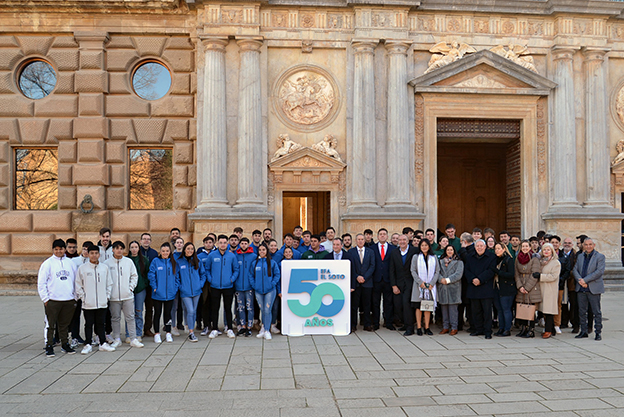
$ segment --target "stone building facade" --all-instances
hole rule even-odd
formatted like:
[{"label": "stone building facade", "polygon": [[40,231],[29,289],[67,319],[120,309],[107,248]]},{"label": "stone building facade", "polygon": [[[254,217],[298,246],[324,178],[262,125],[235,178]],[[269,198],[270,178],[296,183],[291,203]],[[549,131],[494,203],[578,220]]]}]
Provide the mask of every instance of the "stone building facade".
[{"label": "stone building facade", "polygon": [[[112,227],[114,239],[136,239],[144,230],[153,233],[155,244],[165,239],[172,226],[180,228],[184,237],[199,243],[207,232],[229,232],[238,225],[249,231],[270,226],[278,237],[289,230],[286,211],[293,199],[311,195],[319,216],[343,233],[386,227],[393,233],[406,225],[443,228],[450,220],[464,229],[492,224],[528,236],[542,229],[565,236],[592,235],[613,269],[621,266],[622,198],[624,191],[624,113],[624,3],[611,1],[530,0],[503,2],[432,0],[323,1],[291,0],[248,1],[118,0],[35,0],[27,3],[9,0],[0,5],[0,256],[2,269],[35,269],[34,261],[49,253],[53,238],[96,239],[99,227]],[[129,203],[129,152],[134,149],[171,150],[172,207],[162,210],[133,210]],[[16,151],[29,148],[58,150],[58,204],[53,210],[25,210],[16,208]],[[172,84],[162,99],[144,100],[133,88],[133,73],[145,62],[157,62],[168,68]],[[50,94],[38,100],[26,97],[18,82],[25,65],[34,60],[46,61],[56,71],[56,85]],[[92,198],[91,210],[79,210],[87,194]]]}]

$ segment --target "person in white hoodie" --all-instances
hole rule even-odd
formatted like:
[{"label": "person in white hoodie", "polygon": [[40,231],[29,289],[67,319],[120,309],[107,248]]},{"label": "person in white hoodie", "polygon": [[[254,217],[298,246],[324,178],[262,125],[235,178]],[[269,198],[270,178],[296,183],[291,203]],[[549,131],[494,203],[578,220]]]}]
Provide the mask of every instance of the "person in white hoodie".
[{"label": "person in white hoodie", "polygon": [[53,347],[54,329],[58,327],[63,352],[70,354],[76,353],[74,349],[70,346],[68,338],[68,329],[72,319],[76,302],[74,287],[76,268],[73,262],[65,257],[66,244],[62,239],[58,239],[53,242],[53,255],[42,263],[38,275],[38,293],[44,304],[46,316],[48,323],[46,345],[46,356],[51,357],[55,356]]},{"label": "person in white hoodie", "polygon": [[110,298],[109,303],[113,333],[113,340],[112,347],[117,348],[122,344],[120,337],[121,331],[121,312],[123,311],[124,316],[128,329],[131,346],[139,348],[145,346],[136,338],[136,328],[134,310],[134,290],[138,281],[138,274],[135,266],[131,259],[124,257],[125,244],[120,241],[115,241],[112,246],[113,252],[113,257],[104,263],[109,267],[109,272],[113,281],[113,286]]},{"label": "person in white hoodie", "polygon": [[[74,313],[70,326],[70,332],[72,337],[71,344],[72,348],[76,348],[79,344],[84,344],[84,340],[80,336],[80,318],[82,314],[81,304],[83,303],[78,298],[76,305]],[[95,245],[90,241],[85,241],[82,245],[82,249],[81,254],[77,256],[69,259],[74,263],[76,267],[76,271],[82,264],[89,263],[88,250],[90,246]]]},{"label": "person in white hoodie", "polygon": [[99,350],[110,352],[116,350],[106,342],[105,335],[105,329],[106,313],[108,310],[108,300],[112,292],[113,282],[107,266],[99,262],[100,255],[98,246],[93,245],[88,248],[89,258],[90,262],[79,266],[75,284],[77,297],[82,300],[82,307],[85,320],[85,345],[81,353],[86,355],[92,351],[92,343],[93,327],[94,327],[100,343]]}]

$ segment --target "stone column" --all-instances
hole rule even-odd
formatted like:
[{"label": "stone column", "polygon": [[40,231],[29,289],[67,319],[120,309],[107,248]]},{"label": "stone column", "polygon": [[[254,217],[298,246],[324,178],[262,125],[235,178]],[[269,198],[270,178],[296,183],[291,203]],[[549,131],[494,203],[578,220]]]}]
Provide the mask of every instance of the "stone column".
[{"label": "stone column", "polygon": [[353,115],[352,156],[349,165],[352,195],[350,209],[357,209],[378,208],[376,193],[376,157],[375,134],[375,112],[374,65],[373,61],[376,42],[370,41],[357,41],[352,44],[354,56]]},{"label": "stone column", "polygon": [[203,85],[203,99],[201,135],[197,143],[198,153],[198,177],[197,181],[198,211],[217,208],[228,208],[226,181],[227,169],[226,107],[226,79],[225,50],[229,40],[220,38],[203,38],[202,43],[205,49],[205,63]]},{"label": "stone column", "polygon": [[263,205],[262,180],[262,118],[261,85],[260,50],[263,41],[255,39],[241,39],[237,41],[240,49],[239,96],[238,119],[238,160],[239,168],[238,185],[238,194],[237,207]]},{"label": "stone column", "polygon": [[410,185],[412,161],[408,156],[413,154],[410,138],[409,126],[407,78],[407,51],[409,44],[402,42],[387,42],[385,46],[388,54],[389,62],[388,70],[387,109],[387,164],[388,168],[387,185],[387,196],[385,206],[409,206],[413,209],[410,199]]},{"label": "stone column", "polygon": [[554,81],[558,84],[553,93],[553,106],[554,110],[552,139],[550,149],[550,165],[552,170],[553,198],[553,206],[570,207],[579,207],[577,198],[576,185],[576,170],[577,158],[576,153],[575,104],[573,74],[573,58],[575,50],[567,48],[554,48],[552,52],[554,64]]},{"label": "stone column", "polygon": [[583,49],[583,62],[585,81],[585,114],[586,118],[585,124],[586,159],[587,187],[585,205],[610,207],[610,176],[609,140],[607,132],[607,92],[604,59],[606,51],[598,49]]}]

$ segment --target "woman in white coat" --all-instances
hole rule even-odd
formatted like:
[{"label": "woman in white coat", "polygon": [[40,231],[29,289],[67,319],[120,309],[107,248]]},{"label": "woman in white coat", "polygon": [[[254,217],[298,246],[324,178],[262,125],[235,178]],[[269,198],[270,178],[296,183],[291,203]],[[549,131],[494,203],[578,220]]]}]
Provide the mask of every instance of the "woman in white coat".
[{"label": "woman in white coat", "polygon": [[[436,299],[436,285],[439,275],[439,267],[438,258],[435,256],[427,239],[422,239],[419,245],[420,252],[412,258],[411,269],[411,273],[414,281],[413,285],[411,303],[412,301],[412,307],[416,309],[416,317],[417,327],[416,334],[420,336],[424,334],[421,325],[422,321],[421,304],[421,300],[433,300],[435,307]],[[424,316],[425,326],[424,333],[428,335],[434,335],[429,328],[431,315],[431,311],[425,311]]]},{"label": "woman in white coat", "polygon": [[551,243],[545,243],[542,247],[540,259],[541,272],[539,282],[542,299],[539,309],[544,315],[545,325],[545,330],[542,336],[545,339],[549,338],[555,333],[554,322],[554,318],[558,313],[558,300],[559,280],[561,265]]}]

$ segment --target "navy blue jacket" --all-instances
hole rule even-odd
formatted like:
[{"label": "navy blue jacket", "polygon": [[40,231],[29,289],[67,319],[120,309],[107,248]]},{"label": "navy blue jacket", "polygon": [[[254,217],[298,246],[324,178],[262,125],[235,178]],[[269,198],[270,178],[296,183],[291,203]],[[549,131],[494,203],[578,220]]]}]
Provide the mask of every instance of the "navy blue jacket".
[{"label": "navy blue jacket", "polygon": [[150,285],[153,290],[152,295],[152,299],[160,301],[166,301],[173,300],[176,296],[178,289],[176,277],[176,272],[173,271],[171,260],[158,257],[151,262],[148,277]]},{"label": "navy blue jacket", "polygon": [[280,280],[280,270],[277,263],[271,259],[271,277],[268,276],[267,258],[258,258],[251,263],[250,271],[250,284],[257,294],[266,294],[277,288],[277,285]]},{"label": "navy blue jacket", "polygon": [[381,253],[379,249],[379,245],[376,243],[371,249],[373,250],[375,257],[375,263],[374,282],[378,283],[382,281],[390,283],[389,271],[390,259],[390,253],[397,248],[393,245],[387,242],[387,248],[383,262],[381,258]]},{"label": "navy blue jacket", "polygon": [[[351,288],[354,289],[360,286],[364,288],[373,288],[373,276],[375,269],[375,257],[372,249],[364,246],[364,254],[363,261],[361,263],[357,245],[348,251],[351,262]],[[364,276],[365,281],[362,285],[357,281],[357,276]]]},{"label": "navy blue jacket", "polygon": [[203,288],[206,281],[206,275],[203,263],[199,261],[199,268],[195,269],[185,257],[182,257],[176,261],[176,273],[177,285],[179,289],[181,297],[188,298],[197,296],[202,294]]},{"label": "navy blue jacket", "polygon": [[147,257],[150,263],[151,263],[152,260],[158,257],[158,253],[155,249],[151,248],[151,247],[146,250],[141,246],[140,247],[140,252],[142,255]]},{"label": "navy blue jacket", "polygon": [[[349,253],[349,252],[342,249],[342,260],[351,260]],[[325,257],[325,259],[332,260],[334,260],[334,252],[332,249]]]},{"label": "navy blue jacket", "polygon": [[239,274],[239,270],[238,261],[235,255],[227,250],[222,256],[221,251],[217,250],[209,254],[203,261],[207,276],[207,279],[211,288],[220,289],[227,289],[232,288]]}]

